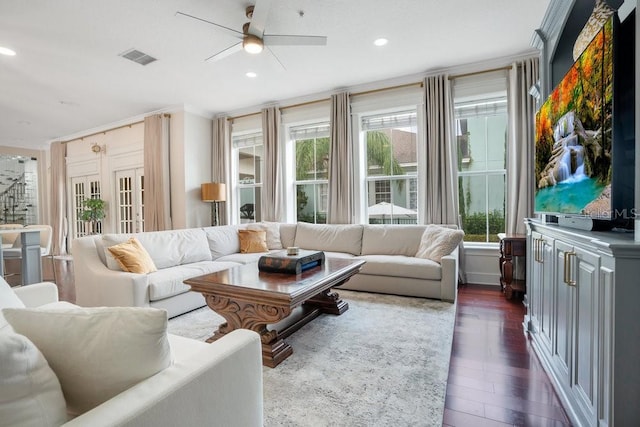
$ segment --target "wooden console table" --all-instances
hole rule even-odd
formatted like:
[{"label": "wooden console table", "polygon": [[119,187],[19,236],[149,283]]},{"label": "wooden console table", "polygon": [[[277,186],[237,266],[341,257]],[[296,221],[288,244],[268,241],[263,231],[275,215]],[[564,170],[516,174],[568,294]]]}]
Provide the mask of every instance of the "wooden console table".
[{"label": "wooden console table", "polygon": [[[526,293],[526,279],[514,279],[514,264],[517,265],[521,262],[526,264],[526,235],[498,233],[500,244],[500,251],[499,266],[501,275],[500,280],[501,287],[507,299],[512,299],[514,291],[519,292]],[[524,257],[519,261],[518,257]]]}]

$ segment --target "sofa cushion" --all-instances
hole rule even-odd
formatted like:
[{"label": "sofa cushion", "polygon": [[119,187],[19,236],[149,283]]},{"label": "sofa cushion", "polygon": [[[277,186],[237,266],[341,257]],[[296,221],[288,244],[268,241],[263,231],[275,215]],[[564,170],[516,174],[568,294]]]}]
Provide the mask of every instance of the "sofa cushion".
[{"label": "sofa cushion", "polygon": [[262,230],[266,232],[266,240],[267,246],[269,250],[279,249],[283,248],[280,237],[280,224],[276,222],[270,222],[264,221],[257,223],[252,223],[247,225],[247,230]]},{"label": "sofa cushion", "polygon": [[440,280],[442,276],[442,269],[440,264],[431,260],[400,255],[367,255],[356,257],[366,261],[359,274],[365,274],[381,276],[402,277],[430,280]]},{"label": "sofa cushion", "polygon": [[155,272],[148,275],[149,297],[149,301],[157,301],[187,292],[191,288],[182,282],[187,279],[227,269],[237,265],[236,263],[203,261],[195,263],[172,267]]},{"label": "sofa cushion", "polygon": [[2,312],[2,308],[23,308],[26,306],[24,304],[11,288],[9,284],[0,276],[0,331],[1,333],[4,329],[11,330],[11,328],[3,317]]},{"label": "sofa cushion", "polygon": [[42,354],[34,344],[25,336],[14,333],[5,332],[0,334],[0,416],[1,424],[7,426],[59,426],[67,421],[66,404],[59,381]]},{"label": "sofa cushion", "polygon": [[461,243],[465,233],[461,230],[457,230],[431,224],[426,227],[422,236],[419,248],[415,256],[419,258],[426,258],[440,263],[442,257],[451,253]]},{"label": "sofa cushion", "polygon": [[135,307],[105,307],[85,308],[77,307],[72,309],[14,308],[4,309],[4,315],[16,332],[28,337],[43,354],[60,381],[67,403],[67,409],[70,414],[77,415],[87,411],[169,366],[171,362],[171,355],[166,333],[167,313],[163,310]]},{"label": "sofa cushion", "polygon": [[362,255],[374,255],[378,254],[393,255],[415,256],[420,244],[420,239],[426,226],[422,225],[365,225],[363,230],[362,245]]},{"label": "sofa cushion", "polygon": [[208,246],[212,259],[215,260],[222,256],[240,252],[240,242],[238,234],[238,229],[245,229],[247,226],[238,226],[230,225],[228,226],[206,227],[204,231],[207,238]]},{"label": "sofa cushion", "polygon": [[108,247],[107,250],[113,257],[123,271],[141,274],[145,274],[157,271],[157,269],[149,254],[141,244],[136,237],[132,237],[125,242]]},{"label": "sofa cushion", "polygon": [[315,224],[303,223],[301,222],[297,224],[295,240],[295,246],[305,249],[349,253],[355,255],[360,255],[362,244],[362,240],[363,226],[358,224],[348,225],[335,225]]},{"label": "sofa cushion", "polygon": [[262,230],[238,230],[238,233],[240,241],[240,253],[261,253],[268,252],[269,248],[268,250],[266,239],[266,231]]},{"label": "sofa cushion", "polygon": [[131,234],[111,234],[103,235],[103,245],[106,247],[126,241],[130,237],[136,237],[149,254],[155,265],[159,269],[201,261],[212,260],[204,230],[200,229],[184,229],[182,230],[172,230]]},{"label": "sofa cushion", "polygon": [[[237,263],[238,264],[244,264],[257,263],[261,256],[265,255],[264,251],[263,253],[238,253],[234,254],[226,255],[217,259],[216,261],[220,262],[220,261]],[[281,250],[272,250],[274,251],[269,251],[269,253],[283,251]]]}]

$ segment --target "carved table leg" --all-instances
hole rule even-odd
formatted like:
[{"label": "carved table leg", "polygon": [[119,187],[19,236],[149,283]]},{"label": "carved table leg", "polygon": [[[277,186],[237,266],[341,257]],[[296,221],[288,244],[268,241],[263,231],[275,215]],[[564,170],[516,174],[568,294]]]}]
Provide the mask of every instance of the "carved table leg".
[{"label": "carved table leg", "polygon": [[304,303],[307,305],[312,305],[320,309],[321,312],[331,314],[340,315],[349,309],[348,302],[341,300],[339,294],[329,289],[311,298]]},{"label": "carved table leg", "polygon": [[506,258],[503,263],[503,273],[505,285],[505,295],[506,299],[511,299],[513,295],[513,290],[511,284],[513,277],[513,266],[511,258]]},{"label": "carved table leg", "polygon": [[208,306],[226,320],[215,332],[213,336],[205,341],[212,342],[236,329],[247,329],[252,330],[260,334],[262,346],[263,364],[270,367],[275,367],[294,352],[292,348],[278,336],[278,331],[267,329],[267,324],[276,323],[290,315],[291,311],[289,307],[274,306],[233,300],[229,298],[215,295],[206,295],[205,298]]}]

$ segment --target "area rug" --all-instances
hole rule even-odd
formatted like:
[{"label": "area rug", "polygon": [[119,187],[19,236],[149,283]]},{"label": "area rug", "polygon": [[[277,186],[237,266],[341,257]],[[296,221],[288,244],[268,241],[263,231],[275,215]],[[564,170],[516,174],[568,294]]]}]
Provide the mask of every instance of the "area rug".
[{"label": "area rug", "polygon": [[[339,316],[321,315],[285,340],[293,347],[294,353],[275,368],[263,367],[264,392],[264,414],[266,426],[378,426],[399,425],[442,426],[444,402],[455,316],[455,305],[434,300],[350,291],[339,291],[341,298],[349,303],[349,310]],[[224,319],[205,307],[169,320],[169,333],[202,340],[211,336],[213,331]]]}]

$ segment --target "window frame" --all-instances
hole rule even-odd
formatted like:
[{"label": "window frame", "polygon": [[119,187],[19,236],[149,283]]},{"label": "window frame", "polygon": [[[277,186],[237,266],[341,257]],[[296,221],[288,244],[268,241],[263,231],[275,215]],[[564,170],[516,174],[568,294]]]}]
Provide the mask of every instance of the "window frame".
[{"label": "window frame", "polygon": [[[259,188],[262,197],[264,169],[264,146],[263,133],[261,129],[253,129],[239,132],[232,132],[231,137],[231,148],[232,166],[231,179],[233,187],[232,194],[233,194],[231,206],[231,223],[235,224],[239,224],[255,222],[259,222],[260,209],[254,206],[254,218],[244,222],[240,212],[241,204],[241,193],[243,189],[254,188],[254,201],[255,199],[255,189]],[[255,161],[255,147],[260,146],[263,148],[262,155],[262,160],[260,166],[260,182],[255,184],[255,177],[253,183],[244,183],[240,182],[240,159],[239,155],[240,149],[248,147],[254,147],[254,163]],[[235,139],[243,139],[247,140],[253,138],[260,138],[261,144],[246,145],[240,146],[236,146]]]}]

